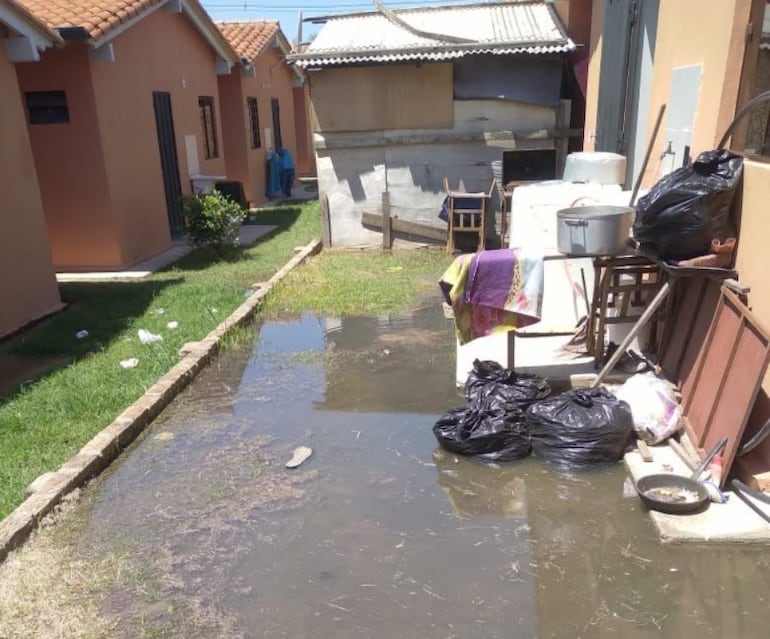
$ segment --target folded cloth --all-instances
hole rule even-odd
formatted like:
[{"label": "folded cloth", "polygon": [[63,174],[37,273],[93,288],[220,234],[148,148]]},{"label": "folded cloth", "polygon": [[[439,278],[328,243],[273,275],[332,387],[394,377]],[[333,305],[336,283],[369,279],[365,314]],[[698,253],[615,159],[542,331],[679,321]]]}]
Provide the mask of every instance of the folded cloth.
[{"label": "folded cloth", "polygon": [[540,320],[542,308],[543,284],[543,260],[541,255],[528,255],[522,250],[501,249],[459,256],[441,277],[439,284],[448,304],[453,308],[458,341],[463,344],[477,338],[533,324]]}]

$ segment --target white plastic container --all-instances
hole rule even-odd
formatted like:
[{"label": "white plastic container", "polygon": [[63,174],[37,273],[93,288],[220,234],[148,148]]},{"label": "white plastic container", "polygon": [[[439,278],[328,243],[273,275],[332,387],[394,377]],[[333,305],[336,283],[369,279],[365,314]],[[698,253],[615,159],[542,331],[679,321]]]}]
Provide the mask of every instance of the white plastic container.
[{"label": "white plastic container", "polygon": [[571,182],[590,182],[600,184],[615,184],[620,185],[625,183],[626,165],[626,157],[620,154],[605,152],[576,152],[568,155],[566,160],[563,180]]}]

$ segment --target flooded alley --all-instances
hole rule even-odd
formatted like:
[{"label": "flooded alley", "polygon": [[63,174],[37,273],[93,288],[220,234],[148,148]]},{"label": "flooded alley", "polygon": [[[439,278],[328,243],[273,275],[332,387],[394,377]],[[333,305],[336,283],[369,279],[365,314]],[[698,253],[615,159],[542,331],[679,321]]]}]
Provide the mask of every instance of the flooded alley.
[{"label": "flooded alley", "polygon": [[[310,316],[261,325],[252,346],[225,351],[107,472],[83,491],[80,501],[6,565],[0,566],[0,595],[21,596],[33,576],[44,581],[47,568],[19,565],[45,536],[69,548],[83,579],[92,571],[113,571],[89,590],[95,624],[61,636],[149,637],[384,638],[672,638],[683,637],[749,639],[766,638],[770,584],[767,551],[761,546],[661,545],[638,499],[623,499],[623,465],[575,474],[561,472],[537,459],[488,466],[439,450],[430,428],[443,411],[464,401],[454,390],[454,326],[443,317],[439,297],[431,296],[403,315],[336,319]],[[296,471],[283,466],[298,445],[311,446],[314,455]],[[0,635],[26,636],[22,618],[15,629],[0,618]]]}]

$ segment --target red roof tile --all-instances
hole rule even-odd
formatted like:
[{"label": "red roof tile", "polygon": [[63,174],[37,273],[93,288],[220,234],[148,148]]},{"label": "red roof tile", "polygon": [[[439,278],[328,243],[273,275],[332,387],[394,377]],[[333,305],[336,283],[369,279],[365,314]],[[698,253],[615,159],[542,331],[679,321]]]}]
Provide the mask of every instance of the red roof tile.
[{"label": "red roof tile", "polygon": [[45,34],[53,42],[61,42],[60,36],[52,31],[46,23],[37,16],[33,15],[26,7],[16,0],[0,0],[0,6],[6,6],[19,15],[32,26]]},{"label": "red roof tile", "polygon": [[60,27],[83,27],[92,39],[98,40],[123,23],[166,1],[164,0],[17,0],[18,4],[25,8],[52,29]]},{"label": "red roof tile", "polygon": [[278,21],[248,21],[244,22],[221,22],[216,24],[226,39],[242,59],[245,59],[252,63],[268,48],[280,29]]}]

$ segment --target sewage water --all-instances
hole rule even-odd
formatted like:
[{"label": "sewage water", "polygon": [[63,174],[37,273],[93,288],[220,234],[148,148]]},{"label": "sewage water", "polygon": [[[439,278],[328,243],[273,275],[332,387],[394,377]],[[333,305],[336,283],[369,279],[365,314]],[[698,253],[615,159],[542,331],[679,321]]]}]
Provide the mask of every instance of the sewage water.
[{"label": "sewage water", "polygon": [[[101,614],[117,621],[116,636],[138,637],[137,622],[168,637],[360,638],[597,638],[767,638],[770,575],[766,547],[661,545],[638,500],[622,498],[622,465],[576,474],[564,473],[535,459],[489,467],[439,450],[430,429],[441,412],[463,402],[453,387],[454,339],[436,298],[409,315],[336,319],[312,317],[262,325],[253,348],[225,352],[165,413],[109,473],[92,485],[82,551],[96,560],[119,548],[142,586],[116,585],[101,603]],[[296,445],[311,445],[314,456],[296,471],[282,467]]]}]

